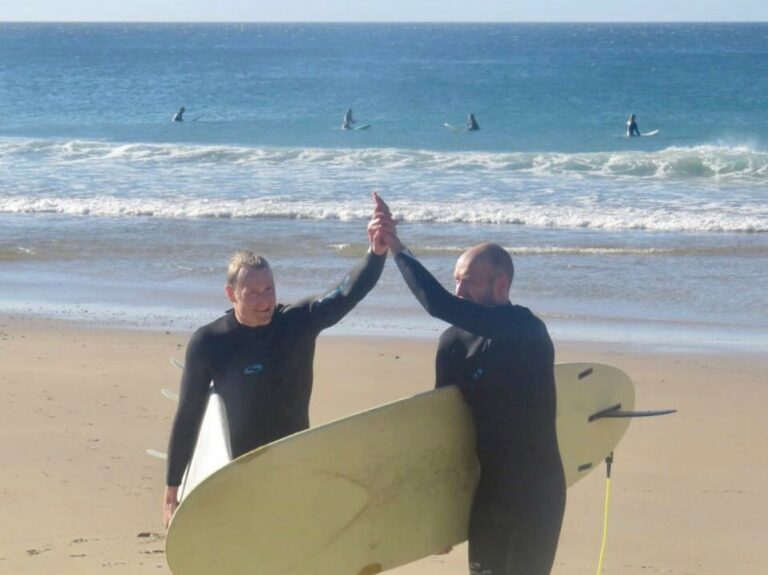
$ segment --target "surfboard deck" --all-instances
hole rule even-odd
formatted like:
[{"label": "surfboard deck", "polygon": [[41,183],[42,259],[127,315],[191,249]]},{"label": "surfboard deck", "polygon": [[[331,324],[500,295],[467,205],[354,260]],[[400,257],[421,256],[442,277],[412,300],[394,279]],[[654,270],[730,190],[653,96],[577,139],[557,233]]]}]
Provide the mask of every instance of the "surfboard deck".
[{"label": "surfboard deck", "polygon": [[[244,455],[212,474],[188,493],[174,515],[166,539],[166,553],[169,566],[175,575],[268,573],[272,575],[371,575],[418,559],[466,539],[469,511],[479,471],[474,448],[474,430],[470,413],[457,387],[446,387],[397,401],[291,436]],[[564,364],[556,366],[558,407],[557,428],[567,484],[571,485],[597,467],[614,448],[630,424],[627,418],[603,418],[589,422],[589,416],[616,407],[630,411],[635,404],[632,381],[617,368],[596,364]]]}]

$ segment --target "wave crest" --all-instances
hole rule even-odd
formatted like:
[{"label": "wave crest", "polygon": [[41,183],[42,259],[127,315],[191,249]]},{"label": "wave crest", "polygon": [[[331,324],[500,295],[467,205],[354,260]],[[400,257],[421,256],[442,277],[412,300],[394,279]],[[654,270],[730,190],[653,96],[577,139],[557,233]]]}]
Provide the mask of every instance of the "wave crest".
[{"label": "wave crest", "polygon": [[537,176],[616,178],[634,178],[658,180],[683,179],[700,179],[768,185],[768,153],[745,146],[706,145],[691,147],[671,147],[655,152],[623,151],[585,153],[531,152],[450,152],[385,148],[381,149],[258,148],[231,146],[214,146],[171,144],[123,144],[93,141],[0,140],[0,163],[16,160],[30,160],[55,162],[113,162],[127,164],[185,165],[222,165],[283,166],[289,167],[321,165],[368,170],[391,170],[420,169],[429,171],[474,172],[481,170]]}]

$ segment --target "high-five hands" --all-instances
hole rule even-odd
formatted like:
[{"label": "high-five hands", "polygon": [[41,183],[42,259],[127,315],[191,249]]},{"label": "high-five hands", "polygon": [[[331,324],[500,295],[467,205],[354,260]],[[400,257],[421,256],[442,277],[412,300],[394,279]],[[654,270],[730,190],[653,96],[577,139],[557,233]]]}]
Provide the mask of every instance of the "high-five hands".
[{"label": "high-five hands", "polygon": [[375,203],[374,216],[369,224],[368,229],[369,237],[371,237],[372,244],[382,244],[391,251],[396,254],[405,249],[397,236],[396,223],[386,202],[374,191],[373,196]]}]

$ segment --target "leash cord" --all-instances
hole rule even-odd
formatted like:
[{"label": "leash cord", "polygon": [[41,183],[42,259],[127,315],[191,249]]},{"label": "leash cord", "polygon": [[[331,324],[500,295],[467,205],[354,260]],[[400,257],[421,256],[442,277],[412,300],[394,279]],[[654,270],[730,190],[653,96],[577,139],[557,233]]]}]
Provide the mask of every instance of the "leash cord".
[{"label": "leash cord", "polygon": [[607,538],[609,512],[610,492],[610,483],[611,469],[613,461],[613,452],[606,459],[606,469],[607,469],[604,511],[603,532],[597,571],[597,575],[602,575]]}]

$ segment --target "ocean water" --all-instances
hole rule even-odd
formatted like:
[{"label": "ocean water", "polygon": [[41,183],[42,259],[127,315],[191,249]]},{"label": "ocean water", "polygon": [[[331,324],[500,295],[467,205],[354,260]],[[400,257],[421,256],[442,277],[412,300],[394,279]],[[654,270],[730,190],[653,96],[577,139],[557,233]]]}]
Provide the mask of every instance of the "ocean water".
[{"label": "ocean water", "polygon": [[[0,24],[0,310],[148,327],[188,329],[214,318],[228,307],[222,288],[228,254],[243,246],[265,254],[275,267],[279,299],[287,301],[331,287],[365,253],[371,191],[382,193],[399,219],[402,239],[450,289],[453,262],[466,247],[490,239],[509,249],[517,267],[512,299],[543,316],[556,339],[622,341],[675,349],[719,346],[768,351],[768,24],[543,25],[539,24],[390,25],[264,24]],[[334,332],[434,336],[445,326],[421,312],[391,263],[374,292]],[[641,132],[660,130],[654,137],[624,138],[624,123],[635,112]],[[368,130],[340,130],[347,107]],[[461,130],[468,112],[475,112],[481,131]],[[169,121],[182,104],[187,110],[184,124]]]}]

